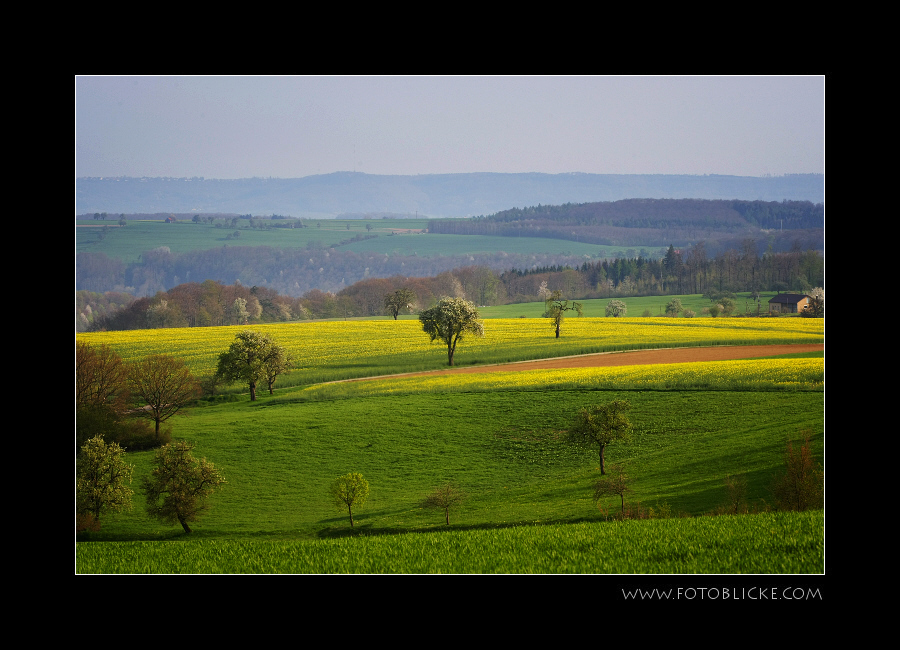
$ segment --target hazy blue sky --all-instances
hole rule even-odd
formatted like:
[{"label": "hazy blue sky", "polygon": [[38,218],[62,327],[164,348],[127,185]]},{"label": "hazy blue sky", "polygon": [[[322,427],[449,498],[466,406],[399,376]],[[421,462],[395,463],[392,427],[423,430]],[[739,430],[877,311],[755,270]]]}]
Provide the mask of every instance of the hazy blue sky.
[{"label": "hazy blue sky", "polygon": [[202,176],[207,178],[298,177],[342,171],[360,171],[373,174],[420,174],[485,172],[762,175],[792,173],[824,173],[825,78],[821,76],[649,77],[136,77],[75,77],[76,176]]}]

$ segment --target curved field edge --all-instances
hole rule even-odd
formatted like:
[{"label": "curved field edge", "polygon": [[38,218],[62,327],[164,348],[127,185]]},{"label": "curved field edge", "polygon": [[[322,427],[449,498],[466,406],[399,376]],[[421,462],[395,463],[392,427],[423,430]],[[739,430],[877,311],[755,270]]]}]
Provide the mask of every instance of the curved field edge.
[{"label": "curved field edge", "polygon": [[496,371],[488,373],[405,377],[378,379],[350,385],[345,383],[316,385],[278,397],[274,401],[304,401],[371,396],[430,393],[587,389],[592,390],[710,390],[755,391],[790,390],[824,390],[824,359],[752,359],[743,360],[594,368],[510,371]]},{"label": "curved field edge", "polygon": [[304,541],[193,540],[189,541],[78,543],[76,573],[181,573],[185,574],[296,573],[332,574],[337,573],[526,573],[667,574],[819,574],[824,572],[824,512],[813,511],[802,513],[766,513],[751,515],[635,521],[559,524],[472,530],[435,532]]}]

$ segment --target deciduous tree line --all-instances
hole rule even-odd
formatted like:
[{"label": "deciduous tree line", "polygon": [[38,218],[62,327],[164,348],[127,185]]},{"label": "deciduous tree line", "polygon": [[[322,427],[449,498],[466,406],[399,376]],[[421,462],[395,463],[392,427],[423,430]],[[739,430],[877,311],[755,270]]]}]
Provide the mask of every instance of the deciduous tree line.
[{"label": "deciduous tree line", "polygon": [[[200,396],[201,385],[181,360],[168,355],[151,355],[128,365],[107,345],[95,346],[79,341],[76,345],[76,434],[79,445],[98,434],[108,441],[121,443],[135,449],[154,447],[168,441],[168,433],[161,431],[161,425],[181,410],[186,404]],[[153,422],[152,433],[139,423],[144,420]]]},{"label": "deciduous tree line", "polygon": [[[765,291],[791,291],[802,293],[824,284],[824,258],[813,250],[757,254],[755,243],[749,240],[744,248],[709,257],[702,242],[682,251],[671,246],[660,260],[641,255],[582,263],[573,267],[554,265],[498,271],[486,265],[463,266],[428,277],[401,275],[365,278],[335,292],[311,289],[298,298],[279,293],[270,286],[227,285],[210,280],[200,283],[185,283],[123,305],[125,293],[77,292],[76,330],[109,330],[239,324],[394,314],[384,301],[385,295],[400,290],[410,291],[417,297],[411,303],[415,309],[427,309],[444,296],[465,298],[480,306],[545,300],[540,293],[541,284],[574,300],[654,295],[702,294],[712,292]],[[92,257],[87,266],[100,264]]]},{"label": "deciduous tree line", "polygon": [[[238,283],[226,285],[210,280],[199,283],[185,283],[147,298],[132,299],[123,305],[123,294],[115,292],[103,294],[81,291],[76,292],[79,312],[76,324],[77,330],[108,331],[173,327],[185,327],[237,325],[265,322],[281,322],[309,318],[309,314],[301,300],[280,295],[276,291],[262,287],[246,287]],[[117,309],[109,309],[108,302],[118,302],[121,306]]]},{"label": "deciduous tree line", "polygon": [[[77,479],[76,483],[77,525],[81,530],[98,530],[101,515],[130,508],[133,492],[130,487],[133,467],[124,461],[125,449],[157,447],[156,466],[151,475],[143,479],[142,488],[147,498],[147,510],[152,517],[170,524],[179,523],[187,534],[192,532],[188,523],[196,520],[207,506],[207,497],[225,481],[220,472],[205,459],[195,459],[192,454],[195,445],[184,441],[169,443],[170,432],[161,433],[160,426],[201,394],[200,384],[181,360],[167,355],[151,355],[128,365],[106,344],[94,346],[79,341],[76,345],[76,415]],[[272,394],[277,377],[289,370],[293,362],[288,353],[269,336],[250,331],[238,333],[233,344],[220,355],[216,376],[219,381],[240,381],[248,384],[252,401],[256,399],[256,385],[263,382]],[[143,417],[155,423],[152,435],[142,427],[133,425]]]},{"label": "deciduous tree line", "polygon": [[[161,426],[200,394],[200,385],[180,359],[166,355],[151,355],[128,365],[107,345],[93,346],[79,341],[76,346],[76,426],[77,456],[76,504],[77,526],[81,530],[98,530],[102,514],[131,508],[133,467],[124,461],[125,448],[140,449],[159,447],[156,458],[157,466],[150,477],[144,477],[142,485],[147,497],[148,514],[165,522],[181,524],[186,532],[190,532],[189,522],[196,520],[205,507],[207,496],[225,481],[211,464],[192,457],[193,445],[185,442],[168,443],[171,434],[161,431]],[[152,433],[138,423],[145,419],[155,424]]]}]

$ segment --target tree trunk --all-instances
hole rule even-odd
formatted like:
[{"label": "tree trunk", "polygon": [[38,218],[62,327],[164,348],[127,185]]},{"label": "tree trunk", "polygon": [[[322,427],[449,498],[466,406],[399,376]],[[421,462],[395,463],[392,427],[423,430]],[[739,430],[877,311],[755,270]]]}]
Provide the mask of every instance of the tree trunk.
[{"label": "tree trunk", "polygon": [[255,401],[256,399],[256,384],[255,382],[251,382],[249,383],[250,393],[250,397],[251,401]]},{"label": "tree trunk", "polygon": [[605,459],[604,455],[605,445],[601,445],[599,454],[600,456],[600,463],[601,475],[605,475]]},{"label": "tree trunk", "polygon": [[185,532],[185,533],[189,534],[193,532],[192,531],[185,519],[184,519],[182,515],[178,515],[178,518],[179,522],[182,526]]},{"label": "tree trunk", "polygon": [[449,525],[449,509],[448,507],[445,511],[446,524]]},{"label": "tree trunk", "polygon": [[557,323],[556,328],[556,337],[557,339],[560,338],[560,325],[561,324]]},{"label": "tree trunk", "polygon": [[348,512],[350,517],[351,527],[355,526],[354,525],[353,519],[352,516],[352,510],[351,506],[348,505]]}]

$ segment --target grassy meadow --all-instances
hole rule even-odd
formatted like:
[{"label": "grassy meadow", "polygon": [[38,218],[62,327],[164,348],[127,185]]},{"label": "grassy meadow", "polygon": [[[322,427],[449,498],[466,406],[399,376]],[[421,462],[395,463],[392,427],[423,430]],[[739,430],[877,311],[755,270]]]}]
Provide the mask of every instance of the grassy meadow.
[{"label": "grassy meadow", "polygon": [[[104,517],[102,531],[81,536],[76,544],[76,573],[770,573],[818,574],[824,572],[824,514],[764,512],[773,505],[770,486],[782,464],[786,441],[810,430],[814,456],[824,459],[824,362],[823,355],[636,367],[385,378],[325,385],[330,381],[446,367],[446,349],[429,343],[416,320],[305,323],[257,326],[295,353],[300,367],[252,403],[238,386],[223,400],[204,400],[170,420],[174,437],[197,443],[195,454],[211,460],[228,480],[190,536],[145,517],[143,496],[136,491],[133,511]],[[687,346],[824,342],[823,322],[815,319],[569,319],[558,341],[545,320],[509,318],[487,321],[485,339],[464,340],[457,351],[458,363],[469,365],[618,350]],[[609,522],[619,497],[593,502],[593,485],[600,476],[597,451],[569,447],[561,438],[578,408],[615,399],[630,400],[633,439],[607,447],[607,463],[625,463],[630,480],[629,502],[654,513],[655,520]],[[240,327],[79,334],[77,339],[109,344],[127,360],[162,351],[184,358],[198,376],[209,373]],[[328,487],[336,476],[360,471],[372,488],[366,505],[353,511],[355,525],[329,502]],[[468,496],[445,526],[443,513],[421,507],[425,495],[443,483],[454,482]],[[728,501],[725,476],[744,476],[751,515],[703,517]],[[150,472],[154,452],[128,453],[137,478]]]},{"label": "grassy meadow", "polygon": [[[111,216],[105,222],[93,219],[76,221],[76,252],[102,252],[127,264],[137,261],[143,252],[166,245],[173,253],[219,248],[224,244],[235,246],[267,246],[275,248],[330,248],[358,236],[371,238],[341,244],[342,250],[393,255],[415,255],[429,257],[505,252],[509,254],[563,254],[600,258],[621,253],[621,248],[547,238],[476,236],[424,233],[420,231],[428,228],[428,219],[304,220],[305,228],[249,228],[249,220],[239,220],[235,227],[230,226],[219,228],[206,223],[196,224],[189,221],[167,224],[161,220],[129,220],[125,227],[118,226],[118,219]],[[102,240],[99,235],[104,226],[108,227]],[[265,221],[270,224],[290,223],[286,221]],[[227,238],[235,232],[241,233],[238,238]]]}]

